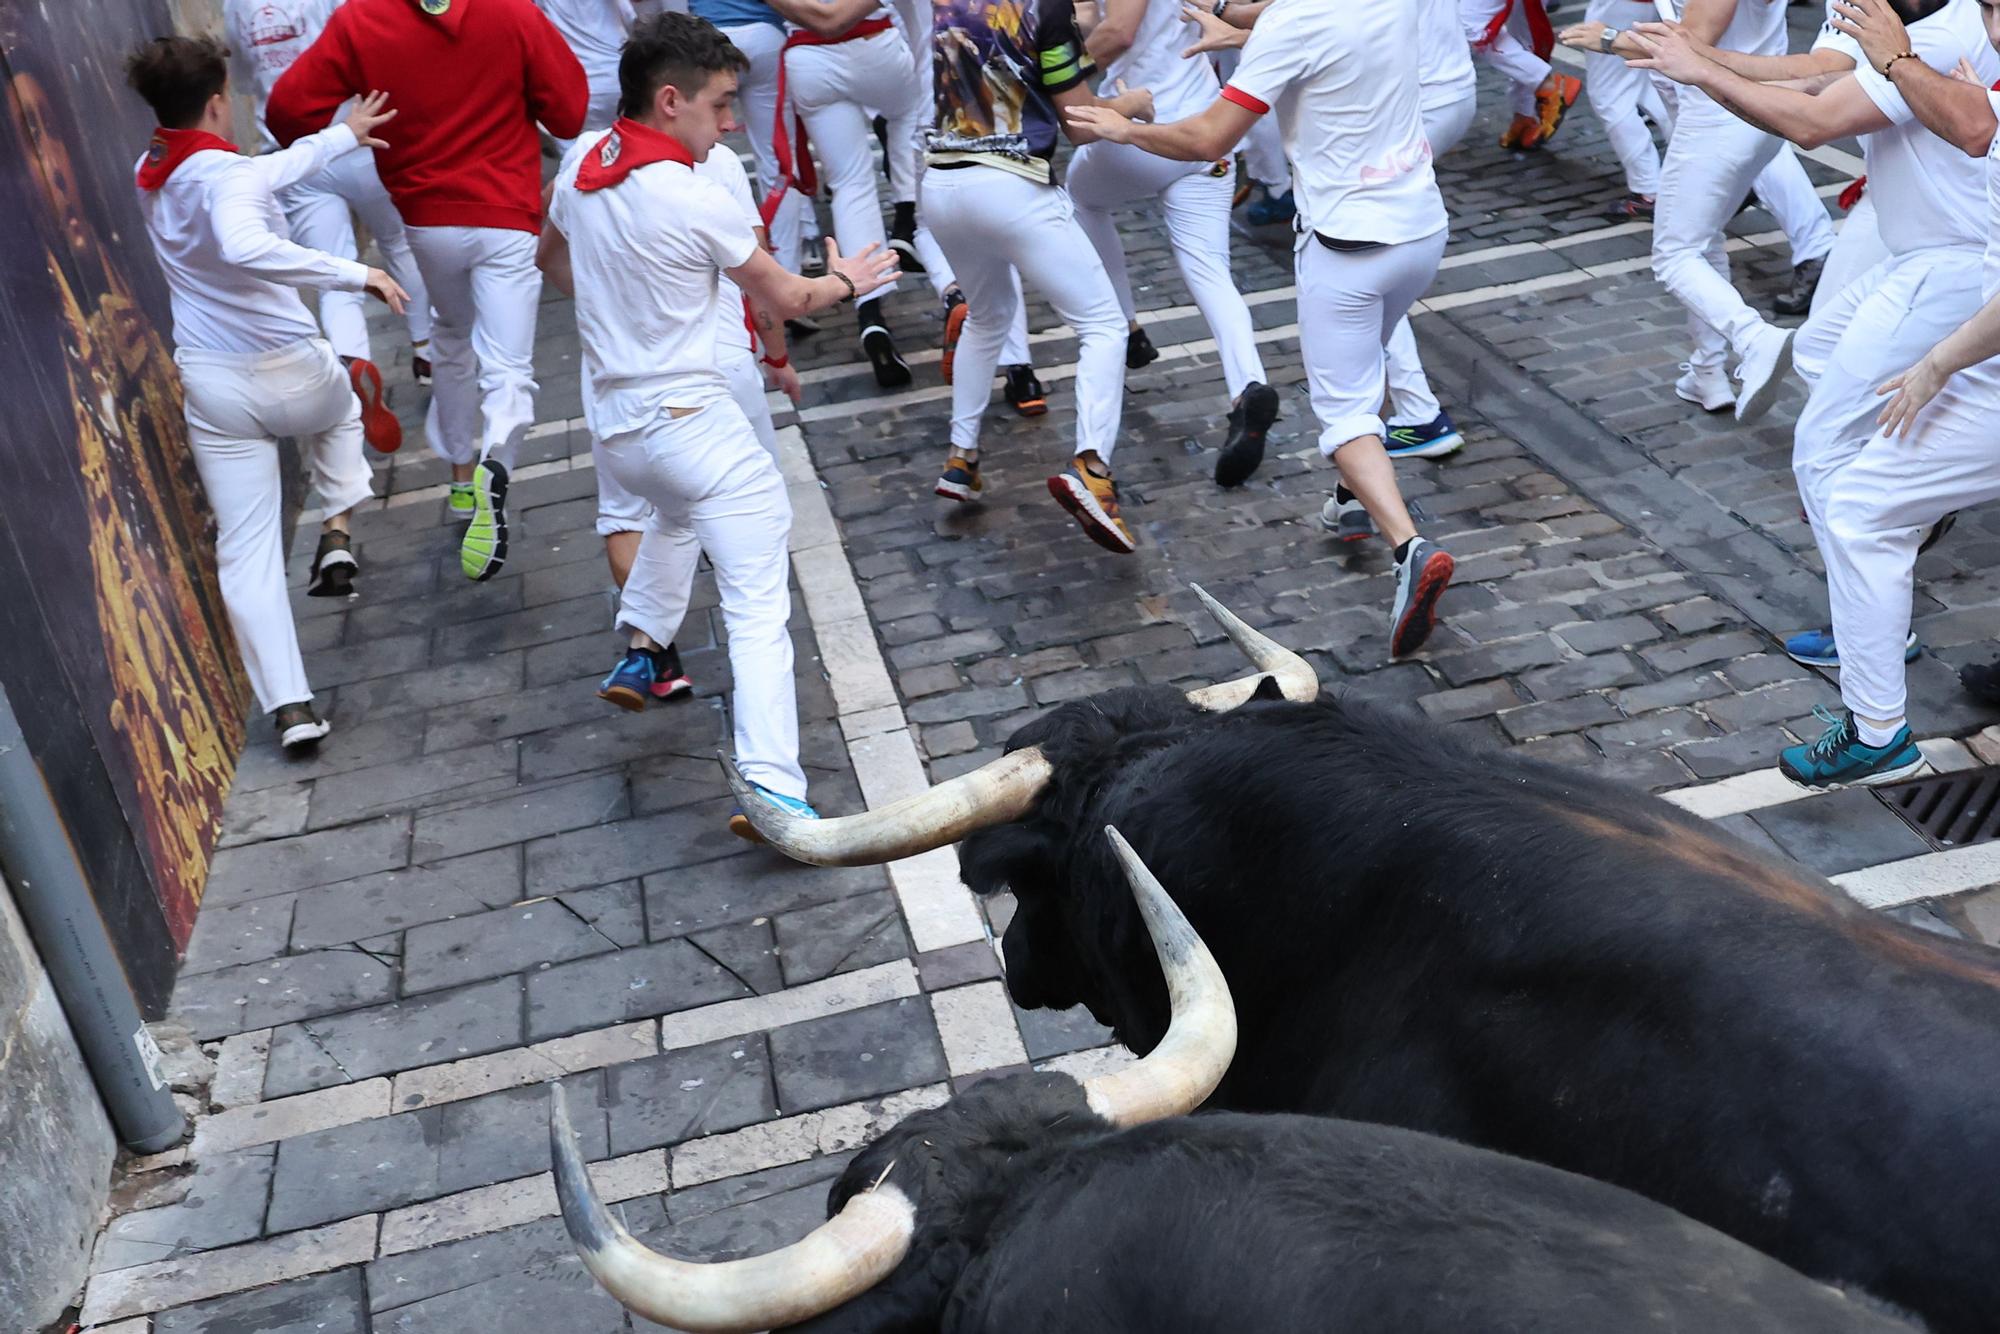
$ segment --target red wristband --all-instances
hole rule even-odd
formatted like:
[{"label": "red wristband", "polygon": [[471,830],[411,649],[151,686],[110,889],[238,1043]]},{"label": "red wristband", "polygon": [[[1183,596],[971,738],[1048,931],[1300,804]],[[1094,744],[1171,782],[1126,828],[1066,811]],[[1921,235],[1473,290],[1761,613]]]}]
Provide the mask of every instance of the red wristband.
[{"label": "red wristband", "polygon": [[774,359],[768,356],[760,357],[761,364],[775,369],[783,369],[789,366],[789,354],[782,357]]}]

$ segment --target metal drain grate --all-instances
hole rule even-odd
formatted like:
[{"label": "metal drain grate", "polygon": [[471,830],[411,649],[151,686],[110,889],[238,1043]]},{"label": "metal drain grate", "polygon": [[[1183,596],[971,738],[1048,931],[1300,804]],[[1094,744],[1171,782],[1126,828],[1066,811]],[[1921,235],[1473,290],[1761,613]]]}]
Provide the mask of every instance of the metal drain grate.
[{"label": "metal drain grate", "polygon": [[1930,776],[1871,789],[1879,799],[1932,847],[1941,850],[2000,840],[2000,768],[1989,767]]}]

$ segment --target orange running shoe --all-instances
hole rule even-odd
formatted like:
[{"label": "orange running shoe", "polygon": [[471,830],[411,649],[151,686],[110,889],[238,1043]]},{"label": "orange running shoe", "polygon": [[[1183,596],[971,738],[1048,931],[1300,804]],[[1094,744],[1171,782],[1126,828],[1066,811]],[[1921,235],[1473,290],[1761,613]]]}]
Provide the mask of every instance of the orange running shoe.
[{"label": "orange running shoe", "polygon": [[1582,80],[1553,71],[1537,92],[1540,132],[1535,146],[1546,144],[1556,133],[1570,106],[1574,104],[1582,89]]},{"label": "orange running shoe", "polygon": [[1116,486],[1108,467],[1101,462],[1093,450],[1074,457],[1070,469],[1048,479],[1047,485],[1052,495],[1077,521],[1087,535],[1102,547],[1116,554],[1130,554],[1136,549],[1136,540],[1120,515]]},{"label": "orange running shoe", "polygon": [[382,453],[393,453],[400,449],[402,442],[402,430],[399,420],[384,406],[381,374],[372,361],[357,357],[348,366],[350,382],[360,402],[364,437],[367,443]]},{"label": "orange running shoe", "polygon": [[1535,117],[1516,114],[1499,139],[1499,146],[1505,149],[1531,149],[1536,147],[1541,137],[1541,121]]},{"label": "orange running shoe", "polygon": [[947,304],[940,367],[944,384],[951,385],[953,380],[956,350],[969,309],[963,296],[955,290],[946,297]]}]

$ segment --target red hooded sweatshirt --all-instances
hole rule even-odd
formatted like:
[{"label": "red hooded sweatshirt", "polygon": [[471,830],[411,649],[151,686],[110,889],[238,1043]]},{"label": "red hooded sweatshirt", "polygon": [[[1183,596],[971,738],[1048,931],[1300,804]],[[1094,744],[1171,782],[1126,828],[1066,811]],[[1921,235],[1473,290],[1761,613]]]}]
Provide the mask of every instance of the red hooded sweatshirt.
[{"label": "red hooded sweatshirt", "polygon": [[558,31],[530,0],[349,0],[334,11],[322,34],[277,81],[268,98],[266,124],[281,146],[326,127],[343,101],[374,90],[386,91],[398,115],[377,132],[391,147],[376,151],[379,174],[403,218],[409,225],[501,228],[539,232],[541,217],[541,161],[536,121],[559,139],[580,135],[589,103],[586,74]]}]

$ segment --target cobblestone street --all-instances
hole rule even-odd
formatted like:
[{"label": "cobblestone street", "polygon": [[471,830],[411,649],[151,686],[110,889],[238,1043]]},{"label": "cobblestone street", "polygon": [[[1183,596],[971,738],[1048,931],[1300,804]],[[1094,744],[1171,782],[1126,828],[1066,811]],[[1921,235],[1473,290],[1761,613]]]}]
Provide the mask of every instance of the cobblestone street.
[{"label": "cobblestone street", "polygon": [[[508,495],[513,547],[500,578],[463,580],[443,497],[448,469],[422,445],[423,398],[398,348],[392,396],[410,443],[377,464],[382,500],[355,517],[362,596],[350,604],[296,598],[310,674],[334,731],[311,761],[288,762],[255,724],[169,1021],[188,1035],[169,1049],[201,1111],[191,1146],[129,1164],[95,1257],[81,1324],[110,1334],[270,1334],[649,1329],[600,1291],[568,1246],[548,1174],[548,1087],[561,1077],[601,1189],[640,1239],[687,1256],[726,1257],[790,1241],[823,1216],[827,1183],[880,1127],[988,1073],[1033,1065],[1092,1071],[1125,1058],[1085,1015],[1016,1012],[990,942],[1007,905],[974,903],[948,850],[878,869],[814,870],[737,840],[725,829],[728,667],[713,581],[704,573],[680,642],[695,698],[626,715],[592,693],[617,654],[570,306],[551,290],[541,311],[540,418]],[[1818,734],[1813,707],[1838,703],[1832,677],[1785,658],[1782,635],[1826,620],[1825,592],[1788,469],[1796,386],[1752,429],[1673,397],[1685,321],[1648,271],[1649,226],[1602,219],[1623,182],[1586,105],[1543,154],[1498,150],[1505,96],[1483,76],[1481,119],[1439,174],[1455,223],[1446,265],[1414,322],[1436,390],[1469,442],[1449,459],[1399,463],[1400,482],[1459,564],[1438,631],[1415,659],[1388,661],[1391,554],[1381,542],[1338,544],[1316,522],[1331,485],[1301,381],[1288,231],[1239,227],[1234,262],[1284,407],[1265,464],[1247,487],[1225,493],[1210,480],[1228,406],[1221,370],[1154,218],[1124,214],[1135,291],[1161,360],[1130,375],[1116,468],[1137,554],[1113,559],[1088,543],[1042,484],[1070,454],[1075,340],[1040,303],[1029,314],[1049,415],[1023,422],[997,400],[986,425],[984,504],[956,508],[930,493],[945,453],[950,397],[937,372],[940,313],[923,279],[905,279],[889,305],[916,385],[878,392],[840,310],[798,352],[807,395],[777,417],[795,514],[793,633],[812,802],[826,815],[881,805],[996,757],[1008,734],[1054,705],[1123,684],[1201,684],[1241,673],[1241,660],[1188,590],[1192,581],[1314,664],[1324,687],[1422,713],[1478,747],[1505,747],[1656,792],[1829,875],[1862,902],[1927,928],[2000,942],[2000,844],[1937,852],[1867,790],[1807,797],[1771,772],[1778,748]],[[2000,627],[2000,514],[1973,511],[1921,562],[1911,720],[1940,769],[2000,761],[2000,719],[1960,692],[1955,667],[1993,654]],[[1790,261],[1766,214],[1739,215],[1734,259],[1757,303],[1783,288]],[[1828,200],[1860,165],[1851,148],[1818,150],[1807,169]],[[302,523],[293,574],[301,591],[314,537]],[[1807,41],[1809,6],[1793,9],[1795,49]]]}]

